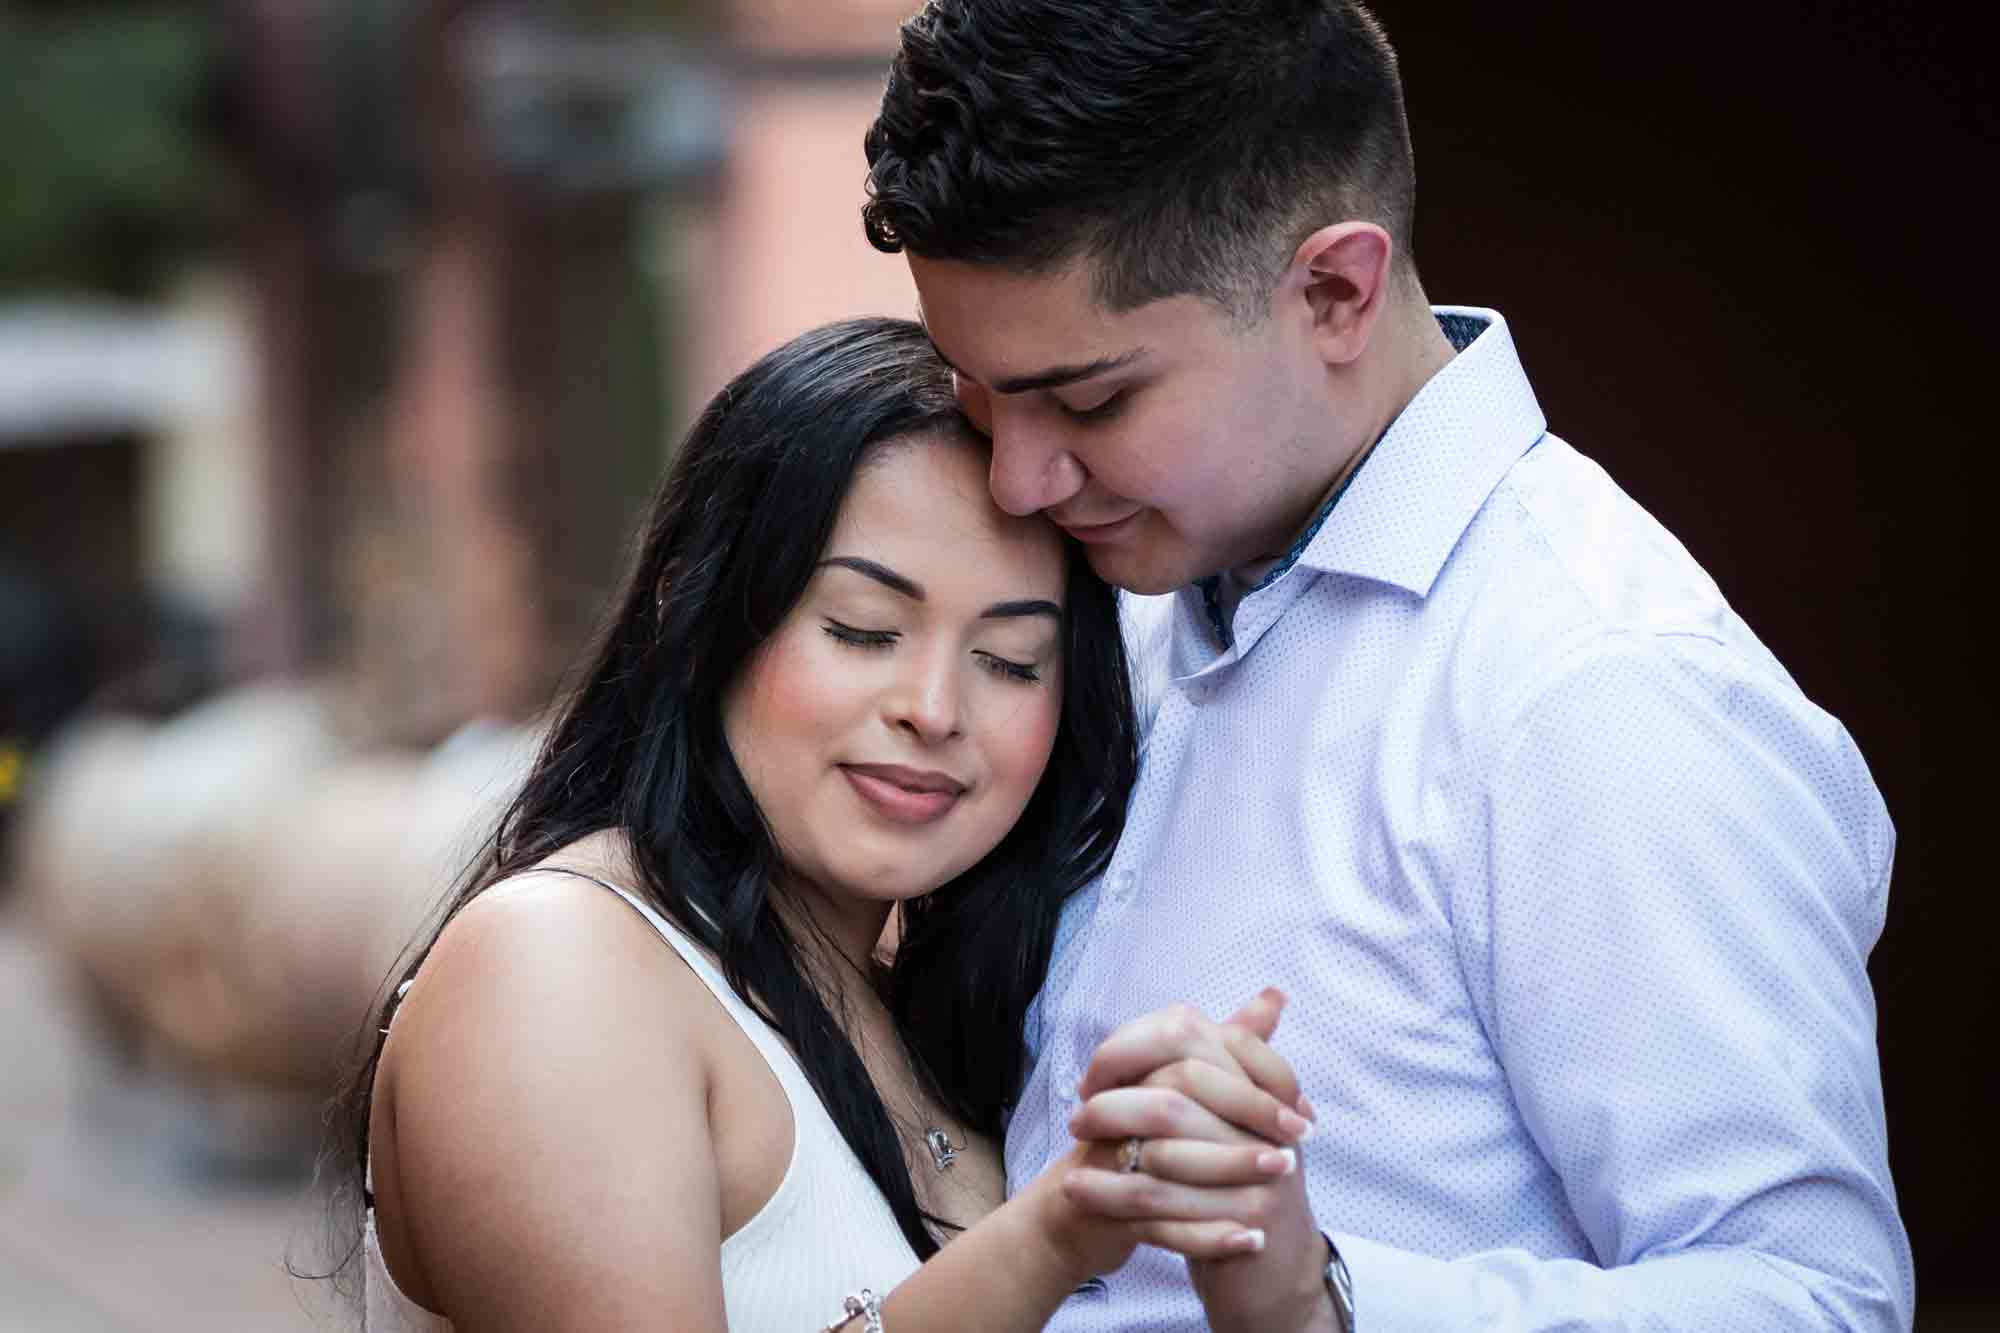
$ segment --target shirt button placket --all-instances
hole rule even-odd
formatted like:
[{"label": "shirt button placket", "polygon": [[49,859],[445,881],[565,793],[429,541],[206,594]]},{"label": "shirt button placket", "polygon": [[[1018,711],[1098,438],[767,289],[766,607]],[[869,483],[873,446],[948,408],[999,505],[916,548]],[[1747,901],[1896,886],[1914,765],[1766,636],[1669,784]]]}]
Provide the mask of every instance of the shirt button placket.
[{"label": "shirt button placket", "polygon": [[1109,904],[1122,909],[1130,901],[1135,880],[1133,872],[1121,869],[1111,875],[1107,884],[1107,897]]},{"label": "shirt button placket", "polygon": [[[1075,1090],[1093,1050],[1059,1050],[1053,1056],[1053,1094],[1050,1099],[1052,1118],[1058,1125],[1060,1134],[1067,1134],[1067,1119],[1076,1104]],[[1128,868],[1107,872],[1102,882],[1095,911],[1097,920],[1101,922],[1121,914],[1132,898],[1136,877]],[[1085,993],[1086,975],[1081,970],[1071,984],[1072,1000]],[[1089,984],[1098,984],[1093,977]]]}]

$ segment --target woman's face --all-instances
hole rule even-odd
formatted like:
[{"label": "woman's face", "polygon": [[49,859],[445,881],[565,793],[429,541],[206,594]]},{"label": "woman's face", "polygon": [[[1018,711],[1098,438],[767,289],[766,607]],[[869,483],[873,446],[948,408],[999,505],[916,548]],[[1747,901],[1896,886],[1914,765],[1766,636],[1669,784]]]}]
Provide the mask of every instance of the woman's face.
[{"label": "woman's face", "polygon": [[1047,764],[1061,713],[1064,666],[1060,656],[1066,559],[1057,528],[1042,518],[1005,515],[989,499],[984,452],[952,438],[921,437],[880,446],[859,470],[813,580],[783,623],[759,650],[726,695],[724,719],[728,742],[800,888],[836,899],[892,902],[928,892],[972,866],[996,846],[1020,816]]}]

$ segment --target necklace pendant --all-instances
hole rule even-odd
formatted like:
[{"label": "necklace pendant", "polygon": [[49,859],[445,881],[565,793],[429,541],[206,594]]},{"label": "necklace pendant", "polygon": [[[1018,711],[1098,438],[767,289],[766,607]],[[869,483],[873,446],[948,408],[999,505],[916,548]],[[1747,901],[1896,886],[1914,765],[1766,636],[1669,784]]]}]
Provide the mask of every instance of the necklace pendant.
[{"label": "necklace pendant", "polygon": [[941,1172],[951,1167],[958,1156],[957,1150],[951,1143],[945,1132],[940,1128],[932,1127],[925,1132],[924,1141],[933,1159],[936,1169]]}]

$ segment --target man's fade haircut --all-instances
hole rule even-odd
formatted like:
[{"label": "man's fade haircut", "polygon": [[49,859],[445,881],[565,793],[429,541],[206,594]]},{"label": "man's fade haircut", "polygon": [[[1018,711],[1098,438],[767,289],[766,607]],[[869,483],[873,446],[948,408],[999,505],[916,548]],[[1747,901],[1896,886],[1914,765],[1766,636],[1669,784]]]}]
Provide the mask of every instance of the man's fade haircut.
[{"label": "man's fade haircut", "polygon": [[1396,58],[1380,25],[1363,6],[1344,0],[932,0],[904,25],[877,119],[865,134],[869,200],[862,211],[869,240],[880,250],[1045,274],[1080,259],[1091,261],[1095,296],[1107,308],[1122,312],[1170,295],[1198,294],[1250,324],[1263,318],[1272,288],[1300,242],[1321,226],[1356,219],[1378,223],[1394,238],[1397,273],[1408,277],[1415,176]]}]

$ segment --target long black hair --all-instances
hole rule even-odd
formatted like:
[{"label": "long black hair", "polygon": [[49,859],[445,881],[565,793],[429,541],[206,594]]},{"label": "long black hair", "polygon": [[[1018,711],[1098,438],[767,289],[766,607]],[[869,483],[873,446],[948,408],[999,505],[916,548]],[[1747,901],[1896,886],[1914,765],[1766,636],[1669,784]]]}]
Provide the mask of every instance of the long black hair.
[{"label": "long black hair", "polygon": [[[482,891],[592,832],[618,828],[630,840],[639,893],[717,956],[732,988],[789,1043],[835,1123],[883,1195],[920,1259],[939,1247],[916,1196],[896,1128],[853,1043],[807,973],[799,939],[773,899],[782,866],[773,838],[723,734],[723,696],[759,646],[777,629],[809,584],[858,467],[883,443],[932,437],[978,443],[956,406],[949,374],[918,324],[872,317],[818,327],[771,352],[717,393],[690,430],[653,502],[641,549],[614,613],[531,772],[444,915],[401,974],[414,977],[444,924]],[[990,854],[948,884],[901,905],[900,946],[878,982],[918,1076],[971,1129],[996,1138],[1026,1074],[1022,1022],[1048,964],[1062,902],[1106,864],[1119,836],[1137,763],[1133,707],[1114,594],[1074,548],[1068,550],[1062,711],[1051,759],[1020,820]],[[369,1101],[387,1013],[338,1107],[342,1175],[357,1181],[367,1161]]]}]

